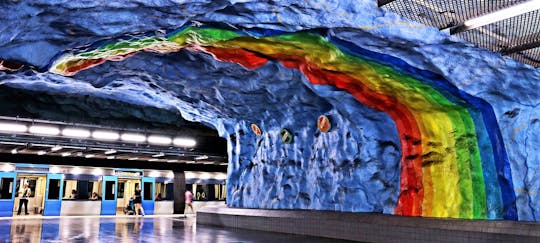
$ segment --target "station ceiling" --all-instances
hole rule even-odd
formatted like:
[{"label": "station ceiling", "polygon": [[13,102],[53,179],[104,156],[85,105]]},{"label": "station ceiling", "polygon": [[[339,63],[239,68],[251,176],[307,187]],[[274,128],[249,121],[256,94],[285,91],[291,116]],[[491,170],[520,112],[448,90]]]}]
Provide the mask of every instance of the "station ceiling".
[{"label": "station ceiling", "polygon": [[65,162],[72,165],[93,165],[97,162],[105,166],[109,166],[131,168],[132,164],[144,165],[143,164],[162,165],[167,164],[178,169],[225,171],[227,166],[226,145],[225,140],[211,136],[202,136],[203,133],[160,130],[116,128],[90,124],[80,124],[0,116],[0,161],[7,162],[27,163],[29,159],[36,163],[46,163],[55,164]]},{"label": "station ceiling", "polygon": [[433,26],[474,44],[479,47],[503,54],[523,63],[540,68],[540,1],[534,0],[458,0],[436,1],[414,0],[378,0],[379,6],[397,13],[406,18],[428,25]]}]

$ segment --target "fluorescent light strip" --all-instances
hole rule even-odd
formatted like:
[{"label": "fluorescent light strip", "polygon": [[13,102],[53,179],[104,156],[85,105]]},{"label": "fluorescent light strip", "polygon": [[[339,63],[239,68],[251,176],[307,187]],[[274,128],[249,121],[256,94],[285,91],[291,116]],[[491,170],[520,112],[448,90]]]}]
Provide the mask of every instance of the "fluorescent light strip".
[{"label": "fluorescent light strip", "polygon": [[52,146],[51,151],[55,152],[61,150],[62,148],[63,147],[57,145],[53,147]]},{"label": "fluorescent light strip", "polygon": [[156,158],[165,156],[165,154],[163,153],[160,153],[152,155],[152,157]]},{"label": "fluorescent light strip", "polygon": [[174,145],[179,146],[190,147],[194,147],[196,145],[196,141],[192,139],[186,138],[175,138],[173,141]]},{"label": "fluorescent light strip", "polygon": [[92,133],[92,137],[99,140],[118,140],[120,136],[118,133],[111,131],[110,131],[97,130]]},{"label": "fluorescent light strip", "polygon": [[463,25],[465,26],[467,30],[473,29],[513,17],[540,9],[540,0],[533,0],[519,4],[506,8],[475,18],[465,21]]},{"label": "fluorescent light strip", "polygon": [[89,138],[91,134],[89,130],[76,128],[66,128],[62,130],[62,135],[67,137],[84,138]]},{"label": "fluorescent light strip", "polygon": [[117,151],[113,149],[109,150],[108,150],[103,153],[107,155],[113,154],[118,152]]},{"label": "fluorescent light strip", "polygon": [[30,125],[29,131],[30,133],[46,135],[58,135],[60,132],[59,128],[54,126],[40,125],[32,125],[31,127]]},{"label": "fluorescent light strip", "polygon": [[13,123],[0,123],[0,131],[3,132],[26,132],[28,129],[26,125]]},{"label": "fluorescent light strip", "polygon": [[170,137],[154,135],[152,135],[148,137],[148,142],[151,144],[164,145],[168,145],[172,143],[172,139]]},{"label": "fluorescent light strip", "polygon": [[132,142],[136,142],[140,143],[141,142],[145,142],[146,140],[146,136],[140,134],[132,133],[125,133],[121,135],[121,140],[124,141]]}]

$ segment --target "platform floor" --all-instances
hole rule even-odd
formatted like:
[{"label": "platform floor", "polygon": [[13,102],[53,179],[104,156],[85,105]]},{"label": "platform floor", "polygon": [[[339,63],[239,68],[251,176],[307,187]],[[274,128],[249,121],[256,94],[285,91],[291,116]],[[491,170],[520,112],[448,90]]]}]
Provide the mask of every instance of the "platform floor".
[{"label": "platform floor", "polygon": [[264,232],[260,231],[226,228],[196,224],[195,216],[180,217],[77,217],[66,217],[49,218],[39,217],[16,217],[9,219],[0,219],[0,242],[159,242],[163,243],[176,242],[275,242],[281,243],[290,242],[335,242],[337,240],[288,234]]}]

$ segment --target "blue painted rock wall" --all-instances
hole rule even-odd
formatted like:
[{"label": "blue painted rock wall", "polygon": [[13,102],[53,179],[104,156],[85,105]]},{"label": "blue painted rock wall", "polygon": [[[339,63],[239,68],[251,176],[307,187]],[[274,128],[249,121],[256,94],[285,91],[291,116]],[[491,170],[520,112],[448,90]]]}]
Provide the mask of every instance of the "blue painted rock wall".
[{"label": "blue painted rock wall", "polygon": [[[56,56],[65,51],[115,37],[129,38],[144,33],[161,33],[190,23],[205,22],[218,22],[246,28],[254,27],[291,32],[315,28],[331,28],[337,37],[374,52],[387,54],[405,61],[413,67],[438,73],[455,86],[471,95],[484,99],[493,107],[509,158],[519,219],[538,221],[540,208],[540,170],[537,135],[539,130],[537,108],[540,101],[538,94],[540,71],[489,51],[481,50],[432,28],[408,21],[394,14],[377,8],[374,1],[280,1],[268,3],[256,1],[199,1],[180,3],[172,1],[103,2],[43,1],[5,1],[0,4],[0,59],[18,61],[33,69],[24,68],[14,72],[0,72],[0,83],[14,89],[82,97],[86,96],[111,99],[137,106],[149,106],[173,112],[179,111],[184,119],[200,122],[215,128],[229,141],[228,204],[237,207],[306,209],[393,213],[399,190],[399,160],[401,152],[397,131],[391,119],[385,114],[362,105],[345,92],[331,88],[310,85],[300,73],[272,62],[259,69],[248,70],[236,64],[217,61],[210,55],[185,51],[170,54],[140,53],[121,62],[108,62],[95,68],[83,71],[72,77],[64,77],[45,71]],[[317,132],[315,124],[320,113],[331,116],[334,128],[328,135]],[[281,144],[278,133],[281,128],[289,128],[296,136],[293,144]],[[263,137],[256,137],[248,126],[255,120],[264,131]],[[154,113],[136,115],[150,121],[163,119]],[[101,112],[81,105],[86,112]],[[43,113],[56,108],[52,106],[41,108]]]}]

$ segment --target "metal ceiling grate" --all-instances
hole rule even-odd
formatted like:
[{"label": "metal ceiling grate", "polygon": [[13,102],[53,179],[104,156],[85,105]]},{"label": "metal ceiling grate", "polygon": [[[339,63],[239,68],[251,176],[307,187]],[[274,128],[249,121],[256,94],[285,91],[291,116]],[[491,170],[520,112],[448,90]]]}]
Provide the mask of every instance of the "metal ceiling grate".
[{"label": "metal ceiling grate", "polygon": [[507,55],[509,56],[516,60],[532,66],[540,67],[540,47],[538,48],[531,49],[516,53],[511,54]]},{"label": "metal ceiling grate", "polygon": [[438,27],[440,29],[444,29],[462,23],[468,19],[476,17],[514,5],[522,2],[526,2],[528,0],[444,0],[440,1],[416,0],[396,0],[384,5],[384,7],[407,18],[424,24]]},{"label": "metal ceiling grate", "polygon": [[[540,47],[540,11],[536,10],[491,24],[478,28],[462,32],[456,33],[457,36],[474,44],[480,47],[505,54],[521,62],[538,67],[540,66],[540,50],[535,47]],[[458,0],[438,1],[416,0],[378,0],[380,5],[405,17],[415,21],[442,29],[458,26],[467,20],[473,18],[521,3],[529,1],[530,0]]]}]

